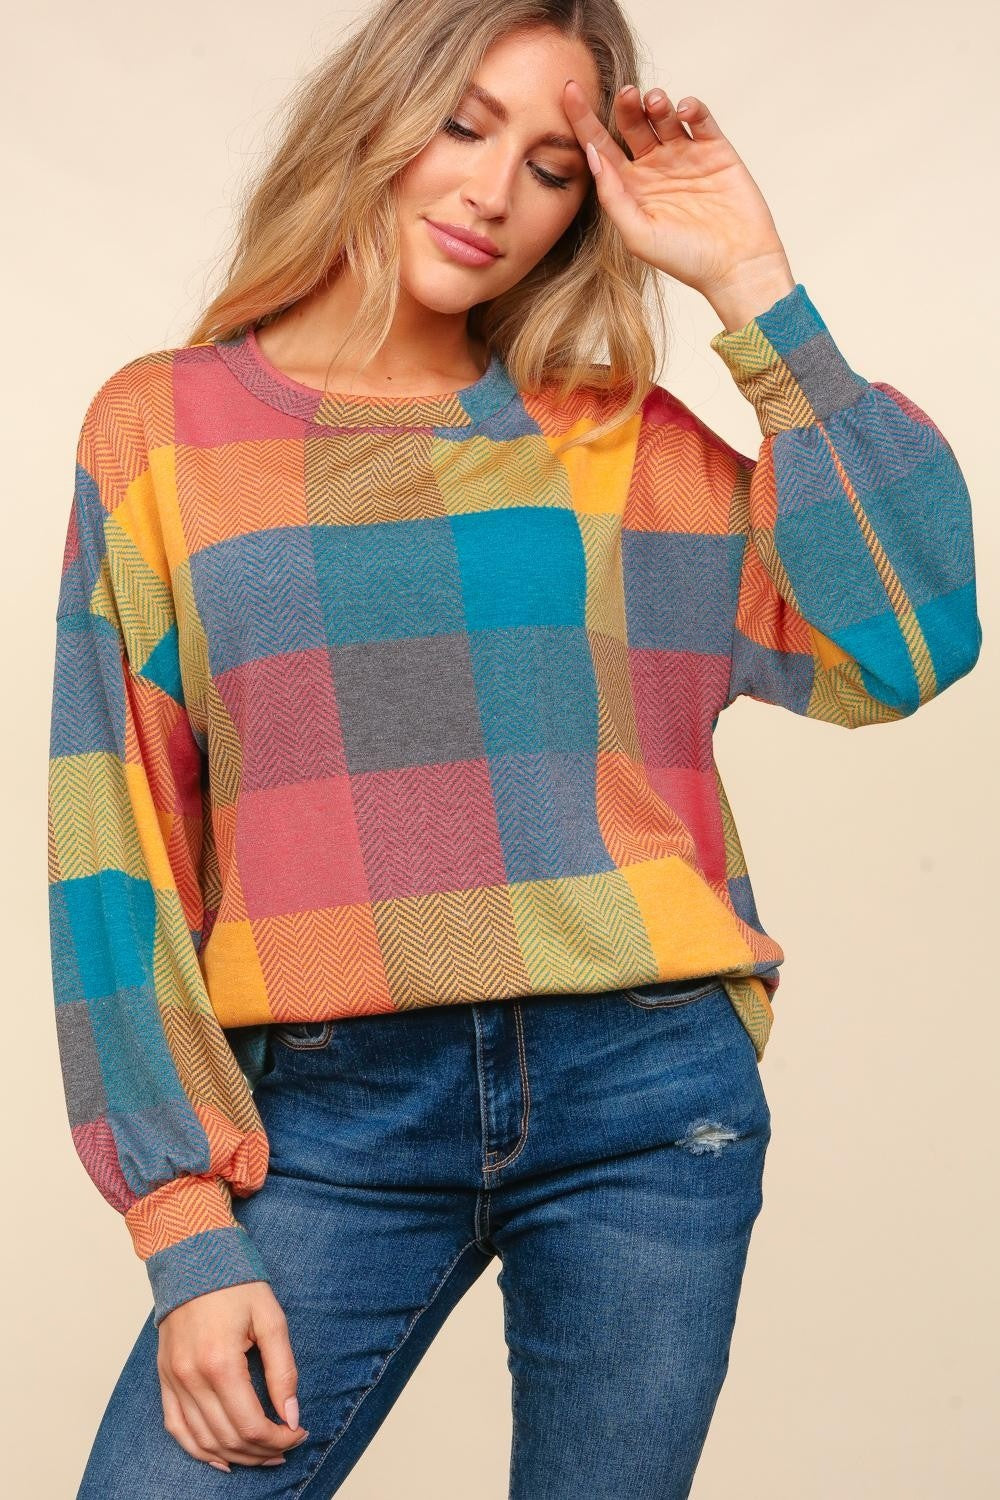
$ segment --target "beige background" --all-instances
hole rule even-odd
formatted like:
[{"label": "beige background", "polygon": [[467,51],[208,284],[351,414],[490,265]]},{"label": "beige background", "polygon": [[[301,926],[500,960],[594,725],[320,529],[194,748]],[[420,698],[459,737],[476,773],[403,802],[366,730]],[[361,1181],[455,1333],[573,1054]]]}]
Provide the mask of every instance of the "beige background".
[{"label": "beige background", "polygon": [[[985,1499],[998,1493],[997,1149],[996,798],[997,742],[997,216],[996,9],[986,1],[888,3],[674,5],[634,0],[629,7],[651,59],[639,83],[705,99],[767,196],[792,264],[854,369],[895,385],[928,411],[954,446],[973,496],[984,651],[974,672],[909,720],[852,734],[744,700],[720,720],[716,752],[743,837],[763,922],[787,952],[763,1073],[775,1128],[726,1380],[694,1487],[693,1500]],[[6,48],[8,263],[4,336],[6,703],[6,1061],[3,1094],[7,1224],[1,1371],[7,1493],[54,1500],[72,1496],[113,1383],[150,1303],[147,1279],[122,1223],[85,1177],[66,1126],[48,971],[44,804],[54,613],[78,427],[90,395],[126,359],[181,341],[206,293],[206,279],[228,230],[234,187],[255,165],[270,113],[356,7],[177,1],[167,8],[56,0],[19,9]],[[495,1263],[455,1312],[340,1494],[346,1499],[506,1497],[509,1387]],[[708,341],[720,325],[703,297],[669,282],[676,337],[661,379],[743,452],[757,453],[760,429]]]}]

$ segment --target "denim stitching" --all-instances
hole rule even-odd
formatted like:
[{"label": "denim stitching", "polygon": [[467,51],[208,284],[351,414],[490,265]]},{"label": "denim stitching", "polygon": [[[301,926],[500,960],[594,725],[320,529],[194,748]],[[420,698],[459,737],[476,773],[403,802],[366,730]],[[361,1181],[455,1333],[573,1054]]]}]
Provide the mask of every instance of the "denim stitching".
[{"label": "denim stitching", "polygon": [[391,1361],[403,1346],[422,1316],[430,1307],[443,1289],[454,1269],[468,1250],[477,1246],[473,1239],[465,1244],[447,1267],[440,1281],[425,1304],[419,1308],[398,1343],[390,1350],[376,1376],[364,1390],[348,1413],[339,1432],[325,1445],[318,1463],[297,1489],[292,1492],[292,1500],[299,1500],[318,1475],[333,1449],[343,1436],[364,1400],[375,1388],[385,1373]]},{"label": "denim stitching", "polygon": [[311,1023],[278,1023],[275,1027],[275,1040],[290,1050],[297,1051],[322,1050],[329,1045],[333,1035],[333,1020],[327,1019],[322,1022],[323,1029],[313,1037],[297,1038],[294,1032],[287,1029],[297,1024],[313,1024]]},{"label": "denim stitching", "polygon": [[665,1009],[683,1006],[710,993],[714,990],[723,986],[716,982],[690,994],[684,994],[680,996],[646,1000],[641,999],[641,990],[629,988],[623,989],[621,993],[628,1003],[643,1009]]},{"label": "denim stitching", "polygon": [[[508,1480],[508,1500],[515,1496],[515,1480],[519,1480],[520,1472],[522,1438],[521,1401],[521,1383],[514,1369],[513,1364],[509,1361],[511,1372],[511,1409],[512,1425]],[[508,1302],[506,1294],[503,1298],[503,1320],[504,1336],[508,1349],[512,1349]]]},{"label": "denim stitching", "polygon": [[480,1249],[492,1259],[493,1250],[487,1248],[483,1241],[488,1240],[491,1228],[490,1221],[490,1206],[491,1194],[489,1188],[479,1190],[477,1194],[477,1202],[475,1220],[477,1235],[475,1242]]},{"label": "denim stitching", "polygon": [[482,1146],[482,1166],[485,1175],[489,1170],[488,1160],[489,1152],[488,1108],[486,1097],[485,1072],[483,1064],[482,1030],[479,1016],[474,1004],[473,1015],[476,1043],[477,1073],[477,1083],[480,1105]]},{"label": "denim stitching", "polygon": [[521,1152],[526,1144],[531,1105],[530,1085],[527,1070],[523,1036],[522,1014],[519,1002],[515,1000],[513,1004],[518,1047],[519,1063],[524,1099],[521,1132],[513,1150],[504,1160],[494,1164],[488,1171],[496,1171],[510,1164]]}]

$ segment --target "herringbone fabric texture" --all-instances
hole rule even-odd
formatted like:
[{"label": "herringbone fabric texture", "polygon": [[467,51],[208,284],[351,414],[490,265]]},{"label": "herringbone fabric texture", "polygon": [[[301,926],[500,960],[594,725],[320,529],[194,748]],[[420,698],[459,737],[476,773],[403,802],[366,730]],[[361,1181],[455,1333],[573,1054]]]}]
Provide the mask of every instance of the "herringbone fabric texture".
[{"label": "herringbone fabric texture", "polygon": [[742,694],[848,729],[903,718],[971,669],[980,651],[969,492],[950,446],[928,416],[893,387],[853,373],[801,284],[745,327],[710,341],[759,416],[763,443],[755,460],[736,452],[661,385],[611,437],[556,457],[558,440],[607,420],[625,394],[596,384],[561,402],[553,386],[519,393],[499,357],[464,391],[430,398],[324,394],[291,380],[267,361],[254,334],[143,355],[110,376],[83,418],[58,605],[49,777],[49,882],[54,993],[68,1111],[78,1153],[102,1194],[123,1214],[152,1281],[157,1318],[198,1292],[267,1276],[231,1205],[265,1183],[269,1148],[253,1099],[252,1043],[271,1024],[719,976],[761,1058],[784,952],[763,927],[711,742],[720,713]]}]

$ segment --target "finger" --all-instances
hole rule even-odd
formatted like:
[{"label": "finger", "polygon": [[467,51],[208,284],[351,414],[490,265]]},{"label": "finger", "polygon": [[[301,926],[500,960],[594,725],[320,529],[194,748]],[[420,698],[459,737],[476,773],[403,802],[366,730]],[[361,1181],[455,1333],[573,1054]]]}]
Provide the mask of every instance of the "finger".
[{"label": "finger", "polygon": [[678,102],[677,111],[679,119],[690,128],[694,140],[725,139],[725,138],[715,119],[701,101],[693,96],[687,96]]},{"label": "finger", "polygon": [[249,1439],[237,1428],[225,1408],[217,1390],[208,1384],[189,1387],[189,1393],[196,1403],[201,1417],[213,1435],[221,1456],[229,1461],[244,1463],[274,1457],[276,1451],[273,1445]]},{"label": "finger", "polygon": [[658,136],[647,116],[639,90],[635,85],[628,85],[615,96],[614,106],[616,122],[634,161],[661,143]]},{"label": "finger", "polygon": [[629,158],[607,130],[592,108],[581,86],[571,78],[564,87],[563,104],[564,110],[577,135],[581,145],[585,147],[588,141],[594,142],[605,161],[609,161],[620,171],[629,163]]},{"label": "finger", "polygon": [[262,1361],[268,1393],[276,1411],[283,1416],[290,1430],[294,1432],[301,1431],[298,1403],[296,1397],[298,1379],[297,1369],[289,1336],[287,1321],[277,1301],[269,1312],[261,1314],[254,1312],[253,1333]]},{"label": "finger", "polygon": [[213,1375],[213,1389],[238,1436],[239,1441],[251,1453],[265,1452],[273,1456],[296,1444],[302,1437],[302,1431],[294,1432],[287,1425],[275,1423],[268,1418],[253,1386],[245,1357],[241,1354],[223,1367],[217,1367]]},{"label": "finger", "polygon": [[215,1453],[205,1448],[196,1441],[184,1416],[180,1401],[177,1396],[167,1384],[161,1383],[161,1391],[165,1429],[190,1456],[231,1472],[230,1466]]},{"label": "finger", "polygon": [[654,89],[647,92],[645,99],[645,110],[660,142],[678,139],[691,140],[668,96],[661,89]]},{"label": "finger", "polygon": [[[594,174],[598,198],[623,237],[627,246],[640,243],[643,235],[648,231],[648,221],[624,185],[615,165],[599,152],[599,170]],[[590,162],[590,152],[598,149],[590,142],[586,148]],[[591,161],[592,173],[595,167]]]}]

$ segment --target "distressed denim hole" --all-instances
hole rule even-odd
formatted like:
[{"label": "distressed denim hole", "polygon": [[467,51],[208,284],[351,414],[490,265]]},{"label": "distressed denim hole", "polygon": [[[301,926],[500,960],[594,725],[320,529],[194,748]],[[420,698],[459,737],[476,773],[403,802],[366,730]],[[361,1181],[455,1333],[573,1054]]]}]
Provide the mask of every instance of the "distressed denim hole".
[{"label": "distressed denim hole", "polygon": [[738,1132],[717,1122],[711,1121],[698,1121],[691,1125],[685,1135],[677,1144],[682,1148],[698,1154],[710,1151],[717,1154],[726,1146],[739,1138]]}]

